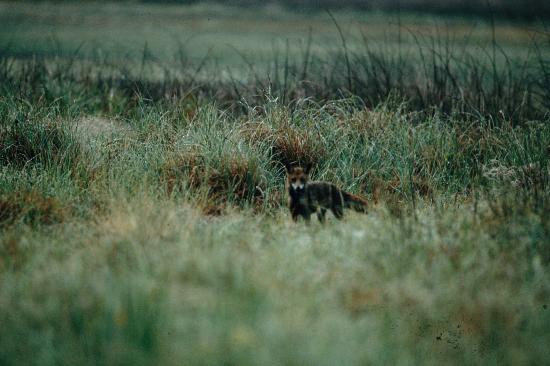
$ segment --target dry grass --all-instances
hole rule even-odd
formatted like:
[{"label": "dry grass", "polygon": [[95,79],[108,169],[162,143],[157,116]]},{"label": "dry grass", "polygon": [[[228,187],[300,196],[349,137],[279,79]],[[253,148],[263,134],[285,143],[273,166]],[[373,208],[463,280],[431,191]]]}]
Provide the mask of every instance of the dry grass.
[{"label": "dry grass", "polygon": [[218,157],[215,162],[208,162],[206,157],[195,151],[181,154],[165,163],[160,172],[161,182],[166,185],[168,194],[190,190],[195,193],[206,192],[203,204],[206,215],[221,215],[228,203],[235,204],[241,206],[249,204],[257,208],[263,207],[264,201],[265,182],[262,178],[259,168],[253,160],[248,160],[244,157],[226,156]]},{"label": "dry grass", "polygon": [[270,151],[272,159],[276,166],[289,168],[294,166],[311,167],[316,167],[322,165],[328,154],[322,141],[321,137],[318,133],[312,132],[292,126],[287,122],[275,127],[259,122],[261,123],[247,123],[242,127],[241,134],[245,140],[254,145],[267,146]]},{"label": "dry grass", "polygon": [[72,210],[55,197],[47,196],[37,191],[16,191],[0,195],[0,226],[12,225],[17,222],[24,223],[31,225],[49,225],[63,222]]}]

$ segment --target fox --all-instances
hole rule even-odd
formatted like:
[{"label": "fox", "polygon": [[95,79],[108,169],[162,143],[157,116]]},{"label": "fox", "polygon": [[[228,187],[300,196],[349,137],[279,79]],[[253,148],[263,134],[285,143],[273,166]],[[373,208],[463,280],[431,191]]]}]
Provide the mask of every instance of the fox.
[{"label": "fox", "polygon": [[367,213],[368,203],[366,199],[349,193],[342,190],[333,184],[321,181],[310,181],[309,176],[309,169],[300,167],[287,168],[287,179],[286,181],[287,191],[289,195],[288,204],[293,222],[296,222],[300,216],[309,224],[312,213],[316,213],[320,223],[324,223],[327,210],[330,210],[337,219],[342,220],[344,213],[344,208],[350,208],[362,213]]}]

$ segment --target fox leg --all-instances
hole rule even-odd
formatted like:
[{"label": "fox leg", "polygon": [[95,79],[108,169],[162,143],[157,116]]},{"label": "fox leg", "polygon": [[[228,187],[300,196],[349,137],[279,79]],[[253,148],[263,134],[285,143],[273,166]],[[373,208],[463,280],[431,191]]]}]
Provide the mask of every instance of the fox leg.
[{"label": "fox leg", "polygon": [[290,207],[291,216],[293,221],[296,222],[297,222],[300,215],[300,210],[295,207]]},{"label": "fox leg", "polygon": [[343,207],[340,205],[334,205],[331,209],[331,210],[336,218],[339,220],[341,220],[343,217]]},{"label": "fox leg", "polygon": [[300,216],[303,217],[307,224],[308,222],[309,224],[311,213],[311,212],[308,208],[301,206],[294,206],[290,208],[290,209],[292,220],[295,222],[297,222]]},{"label": "fox leg", "polygon": [[320,208],[318,212],[317,210],[317,214],[318,220],[322,223],[326,222],[325,221],[326,209],[324,208]]},{"label": "fox leg", "polygon": [[302,213],[302,217],[303,217],[307,225],[309,225],[311,220],[311,211],[307,209],[305,209]]}]

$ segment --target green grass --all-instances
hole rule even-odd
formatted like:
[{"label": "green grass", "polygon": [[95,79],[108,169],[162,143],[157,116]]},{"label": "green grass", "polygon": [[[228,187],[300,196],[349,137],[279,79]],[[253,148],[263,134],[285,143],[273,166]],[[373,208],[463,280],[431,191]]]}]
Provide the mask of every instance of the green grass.
[{"label": "green grass", "polygon": [[[206,219],[191,208],[165,200],[142,199],[129,203],[120,203],[109,209],[109,214],[90,223],[67,225],[53,233],[13,232],[15,246],[13,260],[25,261],[2,277],[2,363],[44,363],[210,363],[353,364],[376,363],[545,363],[549,316],[543,305],[548,289],[547,266],[538,255],[530,256],[529,237],[519,242],[507,243],[478,223],[468,207],[419,210],[419,221],[397,220],[382,209],[367,217],[351,216],[342,223],[330,223],[325,227],[307,228],[290,224],[284,212],[276,211],[276,218],[242,212],[229,214],[220,219]],[[541,230],[536,219],[523,224],[518,233]]]},{"label": "green grass", "polygon": [[[550,320],[550,124],[548,102],[546,47],[540,39],[513,52],[510,43],[464,54],[456,43],[445,43],[445,36],[434,36],[437,46],[405,40],[422,62],[389,49],[356,48],[351,36],[346,53],[336,32],[332,42],[335,51],[305,58],[306,46],[281,54],[266,76],[261,60],[247,57],[243,62],[259,68],[243,81],[229,65],[202,70],[202,78],[192,77],[200,63],[192,58],[178,70],[159,53],[157,60],[129,57],[130,66],[84,54],[66,56],[72,44],[65,39],[54,53],[30,46],[31,36],[18,34],[17,48],[5,49],[0,59],[0,365],[236,364],[356,365],[371,364],[547,364]],[[292,223],[286,204],[284,165],[290,162],[313,165],[312,175],[370,200],[369,215],[347,212],[343,222],[330,217],[325,225]],[[238,12],[233,8],[139,6],[169,23],[171,13],[203,14]],[[130,21],[137,10],[95,3],[85,5]],[[307,19],[281,12],[274,23]],[[36,12],[30,4],[13,4],[12,12]],[[147,73],[154,67],[169,71],[154,79]],[[79,19],[83,8],[61,5]],[[337,13],[337,17],[362,17],[361,13]],[[26,31],[40,33],[41,22]],[[450,46],[450,58],[437,53]],[[529,55],[523,67],[520,55]]]}]

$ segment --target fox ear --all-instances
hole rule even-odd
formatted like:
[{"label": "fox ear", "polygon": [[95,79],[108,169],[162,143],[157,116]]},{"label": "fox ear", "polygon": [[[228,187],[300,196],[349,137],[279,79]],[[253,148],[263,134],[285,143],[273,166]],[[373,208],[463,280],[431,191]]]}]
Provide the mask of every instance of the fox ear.
[{"label": "fox ear", "polygon": [[303,168],[304,172],[304,173],[309,175],[310,172],[312,167],[312,163],[308,163],[306,164],[305,164]]},{"label": "fox ear", "polygon": [[284,165],[286,173],[289,174],[292,172],[293,168],[293,166],[287,162],[285,162]]}]

